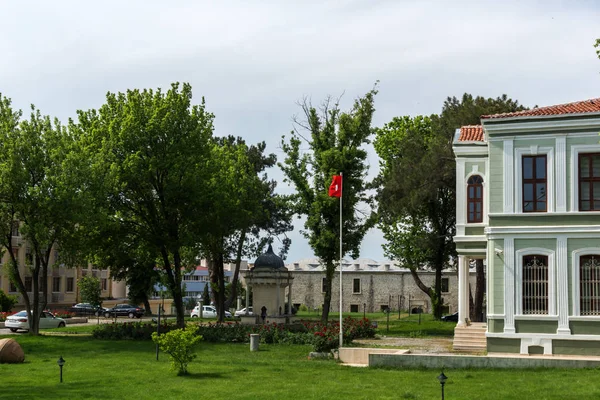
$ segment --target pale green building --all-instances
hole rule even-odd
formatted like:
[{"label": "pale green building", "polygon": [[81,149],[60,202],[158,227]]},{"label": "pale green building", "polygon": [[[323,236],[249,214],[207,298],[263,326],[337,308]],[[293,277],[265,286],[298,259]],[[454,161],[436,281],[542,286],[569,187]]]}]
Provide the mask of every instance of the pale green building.
[{"label": "pale green building", "polygon": [[469,259],[484,259],[486,267],[487,352],[600,355],[600,98],[590,100],[511,113],[481,116],[481,125],[463,127],[457,131],[453,146],[456,158],[456,179],[457,215],[455,240],[459,257],[459,321],[457,331],[466,327],[469,313],[468,272]]}]

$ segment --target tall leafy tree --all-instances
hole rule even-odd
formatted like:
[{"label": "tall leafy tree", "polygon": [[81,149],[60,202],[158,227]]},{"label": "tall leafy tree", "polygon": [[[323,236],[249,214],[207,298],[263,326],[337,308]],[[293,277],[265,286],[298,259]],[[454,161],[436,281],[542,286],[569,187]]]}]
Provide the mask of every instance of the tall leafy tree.
[{"label": "tall leafy tree", "polygon": [[211,159],[211,143],[214,116],[206,110],[204,100],[198,105],[192,105],[192,87],[188,84],[173,84],[167,92],[150,90],[130,90],[125,93],[107,93],[106,103],[98,110],[78,111],[78,117],[83,151],[91,162],[90,176],[94,178],[89,185],[97,200],[97,209],[110,224],[121,224],[151,254],[157,254],[156,265],[164,275],[169,290],[172,294],[177,316],[177,323],[181,328],[185,324],[181,285],[182,268],[195,264],[195,259],[185,250],[196,245],[203,227],[204,217],[214,203],[206,189],[212,176]]},{"label": "tall leafy tree", "polygon": [[[367,192],[366,176],[368,171],[366,146],[373,131],[371,124],[374,111],[374,98],[377,92],[374,88],[361,98],[356,99],[351,110],[344,112],[340,110],[339,103],[327,99],[319,110],[305,100],[301,105],[305,120],[297,122],[297,129],[291,132],[289,139],[282,137],[282,148],[286,155],[284,162],[279,164],[289,182],[295,187],[295,210],[298,214],[307,216],[304,234],[315,254],[325,266],[325,275],[326,281],[322,321],[328,320],[332,295],[332,282],[339,259],[349,253],[355,258],[359,256],[360,245],[366,232],[374,225],[374,216],[370,211],[371,199]],[[342,218],[343,242],[342,255],[339,254],[340,211],[339,200],[328,196],[327,190],[333,175],[343,173],[343,199]],[[309,151],[302,151],[307,147]]]},{"label": "tall leafy tree", "polygon": [[[2,144],[0,151],[0,201],[2,237],[2,245],[7,249],[10,256],[9,274],[23,298],[27,310],[31,334],[38,334],[40,311],[46,307],[48,295],[47,282],[52,250],[76,229],[78,221],[77,216],[82,215],[80,196],[84,196],[77,185],[77,173],[72,169],[73,139],[57,120],[53,121],[32,106],[29,119],[20,120],[21,112],[14,112],[10,106],[10,101],[0,95],[0,140]],[[23,271],[31,277],[33,298],[31,300],[25,287],[14,248],[18,245],[13,242],[11,229],[18,227],[31,254]]]},{"label": "tall leafy tree", "polygon": [[[380,172],[378,179],[380,184],[379,199],[380,226],[386,240],[384,247],[386,255],[401,261],[409,268],[418,287],[430,297],[435,318],[441,317],[442,308],[441,289],[441,274],[455,255],[454,243],[456,206],[455,201],[455,162],[452,146],[455,130],[463,125],[478,124],[481,115],[522,110],[522,106],[505,95],[496,99],[476,97],[466,94],[461,99],[448,98],[444,104],[441,115],[409,117],[396,117],[376,132],[375,148],[380,158]],[[473,310],[481,309],[484,294],[483,265],[480,261],[478,268],[480,275]],[[417,272],[424,269],[435,271],[435,278],[433,286],[424,285]]]}]

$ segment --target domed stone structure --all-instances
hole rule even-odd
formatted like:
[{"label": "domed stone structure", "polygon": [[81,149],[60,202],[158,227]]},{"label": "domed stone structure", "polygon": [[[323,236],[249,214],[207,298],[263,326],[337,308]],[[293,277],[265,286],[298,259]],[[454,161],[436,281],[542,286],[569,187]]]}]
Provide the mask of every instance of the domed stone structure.
[{"label": "domed stone structure", "polygon": [[250,324],[271,322],[280,323],[289,323],[293,318],[293,314],[287,310],[291,310],[291,306],[286,307],[286,288],[288,288],[287,292],[287,304],[291,305],[292,282],[293,278],[291,274],[285,266],[283,259],[274,253],[271,245],[269,245],[267,252],[259,256],[256,260],[253,267],[244,274],[247,287],[246,294],[246,304],[249,304],[249,291],[252,290],[253,298],[253,316],[247,315],[242,317],[242,323],[252,323]]}]

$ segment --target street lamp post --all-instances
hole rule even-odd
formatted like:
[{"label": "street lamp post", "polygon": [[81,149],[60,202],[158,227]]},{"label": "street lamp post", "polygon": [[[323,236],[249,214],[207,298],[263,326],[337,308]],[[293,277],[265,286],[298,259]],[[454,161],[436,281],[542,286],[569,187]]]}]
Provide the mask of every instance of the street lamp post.
[{"label": "street lamp post", "polygon": [[441,399],[444,400],[444,386],[447,379],[448,379],[442,371],[440,375],[437,378],[440,383],[441,387]]},{"label": "street lamp post", "polygon": [[66,361],[60,355],[60,357],[57,361],[57,363],[60,369],[60,383],[64,382],[63,381],[63,367]]}]

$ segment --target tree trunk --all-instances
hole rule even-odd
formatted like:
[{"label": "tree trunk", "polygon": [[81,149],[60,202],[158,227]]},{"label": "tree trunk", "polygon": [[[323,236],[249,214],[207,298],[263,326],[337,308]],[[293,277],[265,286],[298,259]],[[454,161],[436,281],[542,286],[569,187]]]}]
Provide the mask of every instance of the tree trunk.
[{"label": "tree trunk", "polygon": [[476,259],[476,285],[474,301],[472,321],[477,322],[483,322],[483,303],[485,291],[485,273],[483,259]]},{"label": "tree trunk", "polygon": [[239,271],[241,262],[241,258],[243,249],[243,245],[245,241],[246,236],[246,232],[247,231],[243,230],[240,236],[236,253],[235,268],[231,283],[231,288],[230,295],[225,304],[225,308],[231,308],[232,304],[236,304],[237,290],[237,286],[239,278]]},{"label": "tree trunk", "polygon": [[167,279],[167,285],[173,297],[173,302],[175,306],[177,326],[182,329],[185,328],[184,311],[181,287],[181,279],[180,260],[178,251],[175,252],[174,257],[174,265],[172,268],[169,258],[169,253],[165,248],[161,248],[161,255],[163,259],[163,265]]},{"label": "tree trunk", "polygon": [[326,271],[325,284],[325,292],[323,302],[323,309],[321,319],[322,323],[326,324],[328,322],[328,318],[329,314],[332,295],[332,280],[330,276],[329,271]]}]

